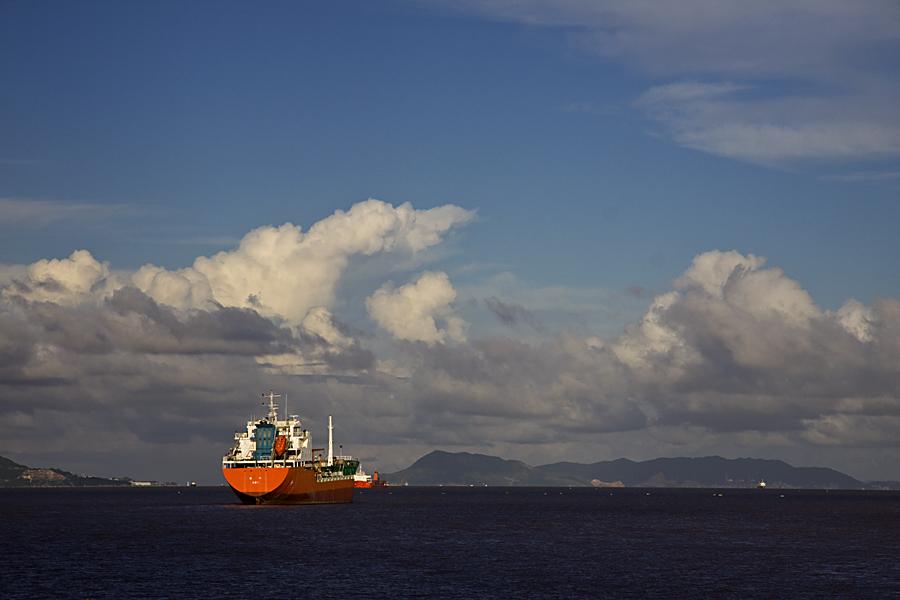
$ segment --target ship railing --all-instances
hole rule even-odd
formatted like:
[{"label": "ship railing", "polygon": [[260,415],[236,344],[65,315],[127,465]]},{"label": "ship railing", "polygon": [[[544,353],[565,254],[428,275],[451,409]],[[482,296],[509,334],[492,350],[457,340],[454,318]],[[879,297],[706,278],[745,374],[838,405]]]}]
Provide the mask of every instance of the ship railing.
[{"label": "ship railing", "polygon": [[271,460],[237,459],[223,458],[223,466],[227,468],[264,467],[270,466],[301,467],[314,468],[323,464],[321,462],[297,459],[279,459]]},{"label": "ship railing", "polygon": [[317,481],[332,481],[341,480],[352,479],[355,477],[352,475],[347,475],[342,472],[320,471],[316,473],[316,477]]}]

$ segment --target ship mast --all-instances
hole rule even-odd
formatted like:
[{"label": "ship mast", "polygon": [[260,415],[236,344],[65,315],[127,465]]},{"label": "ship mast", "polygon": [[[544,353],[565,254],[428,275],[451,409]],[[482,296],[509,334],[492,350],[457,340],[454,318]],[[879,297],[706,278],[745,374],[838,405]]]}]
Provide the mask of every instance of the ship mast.
[{"label": "ship mast", "polygon": [[330,466],[333,464],[333,430],[332,417],[333,416],[329,415],[328,426],[328,452],[327,465]]},{"label": "ship mast", "polygon": [[262,394],[263,398],[267,399],[269,404],[269,411],[268,418],[273,424],[277,422],[277,404],[275,400],[276,398],[280,398],[282,396],[280,394],[276,394],[272,391],[266,394]]}]

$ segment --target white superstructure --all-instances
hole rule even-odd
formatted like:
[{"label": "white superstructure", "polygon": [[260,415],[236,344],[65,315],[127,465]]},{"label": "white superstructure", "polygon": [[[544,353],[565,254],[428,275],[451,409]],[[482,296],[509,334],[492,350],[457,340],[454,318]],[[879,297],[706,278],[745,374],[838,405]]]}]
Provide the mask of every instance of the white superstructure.
[{"label": "white superstructure", "polygon": [[372,476],[366,473],[361,466],[360,466],[354,475],[354,482],[362,484],[369,485],[372,483]]},{"label": "white superstructure", "polygon": [[304,428],[298,415],[289,415],[282,419],[278,419],[278,408],[277,399],[282,396],[271,391],[262,395],[268,404],[268,415],[261,419],[251,419],[247,421],[245,430],[236,432],[233,445],[223,458],[223,468],[236,468],[254,466],[293,467],[312,467],[350,476],[356,472],[358,461],[352,457],[334,454],[333,429],[333,416],[328,416],[328,439],[327,456],[323,457],[322,452],[325,448],[313,448],[311,433]]},{"label": "white superstructure", "polygon": [[[235,433],[233,447],[223,459],[223,465],[250,462],[270,462],[269,457],[262,457],[257,453],[258,449],[266,449],[268,455],[278,436],[285,436],[286,444],[283,459],[292,462],[306,463],[314,461],[311,434],[304,429],[298,415],[291,415],[282,420],[278,418],[278,409],[277,400],[282,395],[271,392],[262,395],[268,402],[269,413],[265,419],[252,419],[247,421],[245,430]],[[270,437],[257,439],[257,429],[274,429]]]}]

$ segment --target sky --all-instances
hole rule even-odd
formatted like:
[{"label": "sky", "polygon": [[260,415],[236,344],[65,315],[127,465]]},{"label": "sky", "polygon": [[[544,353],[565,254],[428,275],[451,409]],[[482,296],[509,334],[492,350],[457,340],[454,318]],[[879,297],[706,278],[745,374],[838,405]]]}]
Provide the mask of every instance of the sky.
[{"label": "sky", "polygon": [[900,5],[891,0],[617,2],[604,0],[379,0],[358,2],[3,2],[0,6],[0,454],[23,463],[107,476],[219,483],[218,461],[267,389],[279,390],[320,440],[333,413],[339,443],[371,469],[398,470],[432,449],[483,452],[536,464],[666,456],[751,456],[836,468],[863,480],[900,479],[900,27]]}]

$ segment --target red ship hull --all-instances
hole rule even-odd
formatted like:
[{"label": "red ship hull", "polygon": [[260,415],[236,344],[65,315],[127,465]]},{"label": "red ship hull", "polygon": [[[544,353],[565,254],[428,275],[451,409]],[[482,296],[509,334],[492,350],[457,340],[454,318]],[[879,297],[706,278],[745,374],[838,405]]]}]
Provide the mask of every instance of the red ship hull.
[{"label": "red ship hull", "polygon": [[352,478],[318,480],[316,471],[302,467],[244,467],[242,468],[222,468],[225,479],[239,499],[246,504],[323,504],[352,502],[354,483]]}]

